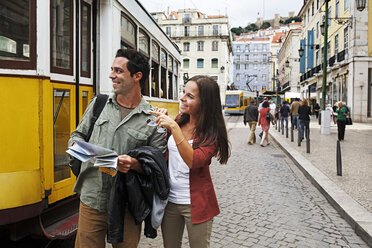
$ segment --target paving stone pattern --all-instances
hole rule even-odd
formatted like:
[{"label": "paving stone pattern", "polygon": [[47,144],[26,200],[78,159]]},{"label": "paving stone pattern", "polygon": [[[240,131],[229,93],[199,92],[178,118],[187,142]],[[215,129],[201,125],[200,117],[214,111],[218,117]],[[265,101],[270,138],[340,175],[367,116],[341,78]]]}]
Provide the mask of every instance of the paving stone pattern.
[{"label": "paving stone pattern", "polygon": [[[362,239],[356,235],[349,225],[306,178],[276,144],[272,143],[266,147],[261,147],[257,144],[249,146],[246,142],[248,136],[249,128],[231,128],[229,132],[229,137],[232,144],[232,155],[227,165],[220,165],[214,160],[211,166],[211,171],[221,211],[221,214],[214,219],[211,243],[212,248],[226,247],[230,248],[239,247],[353,247],[368,247]],[[142,238],[139,248],[162,247],[161,233],[159,229],[159,236],[155,239]],[[183,241],[183,247],[189,247],[186,230]],[[227,121],[241,121],[240,116]],[[232,122],[228,126],[235,126]]]}]

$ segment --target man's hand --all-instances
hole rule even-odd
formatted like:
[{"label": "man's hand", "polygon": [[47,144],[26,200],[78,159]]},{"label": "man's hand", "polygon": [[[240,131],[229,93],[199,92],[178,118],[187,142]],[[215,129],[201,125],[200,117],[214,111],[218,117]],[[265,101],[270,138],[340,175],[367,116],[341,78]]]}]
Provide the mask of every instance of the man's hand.
[{"label": "man's hand", "polygon": [[118,158],[117,162],[117,166],[118,170],[119,171],[123,173],[127,173],[128,171],[132,169],[137,171],[141,173],[142,172],[142,168],[140,164],[137,159],[131,157],[127,155],[120,155]]}]

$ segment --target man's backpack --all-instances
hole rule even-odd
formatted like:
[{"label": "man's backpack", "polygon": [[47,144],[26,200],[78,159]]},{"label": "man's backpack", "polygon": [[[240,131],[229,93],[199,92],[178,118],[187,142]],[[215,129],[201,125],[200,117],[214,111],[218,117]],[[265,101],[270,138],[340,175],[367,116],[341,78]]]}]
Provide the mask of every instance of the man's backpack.
[{"label": "man's backpack", "polygon": [[[84,140],[88,142],[92,134],[94,127],[94,125],[101,113],[106,104],[108,97],[109,96],[104,94],[100,94],[96,96],[96,100],[93,107],[93,114],[88,132]],[[75,158],[71,157],[70,156],[70,160],[69,165],[73,173],[77,178],[79,174],[81,167],[81,161]]]}]

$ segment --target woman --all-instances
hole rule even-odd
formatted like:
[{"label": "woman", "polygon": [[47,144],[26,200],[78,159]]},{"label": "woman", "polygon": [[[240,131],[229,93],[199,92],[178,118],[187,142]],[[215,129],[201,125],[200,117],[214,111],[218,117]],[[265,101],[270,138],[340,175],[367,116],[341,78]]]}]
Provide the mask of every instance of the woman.
[{"label": "woman", "polygon": [[344,140],[345,130],[346,120],[349,113],[348,109],[344,106],[342,102],[338,102],[338,107],[335,112],[337,113],[337,119],[338,135],[338,139],[339,141]]},{"label": "woman", "polygon": [[298,110],[300,123],[300,134],[301,142],[304,138],[304,131],[306,127],[306,135],[305,135],[308,140],[310,132],[309,125],[310,121],[311,109],[309,106],[307,99],[304,99],[301,103],[301,105]]},{"label": "woman", "polygon": [[315,116],[316,114],[316,119],[318,119],[319,115],[319,113],[320,107],[318,103],[317,102],[314,108]]},{"label": "woman", "polygon": [[[263,147],[264,147],[264,142],[266,139],[266,144],[269,145],[270,143],[268,137],[268,135],[270,127],[270,120],[266,119],[266,113],[270,111],[269,104],[267,101],[264,101],[262,105],[262,107],[259,112],[258,125],[259,127],[261,124],[261,128],[263,132],[263,137],[262,137],[260,145]],[[275,117],[273,115],[272,118],[276,121]]]},{"label": "woman", "polygon": [[220,213],[209,169],[212,157],[216,156],[220,164],[226,164],[230,155],[230,148],[224,119],[222,115],[219,88],[215,80],[207,76],[194,76],[186,83],[184,95],[180,99],[180,114],[175,121],[166,115],[166,111],[161,109],[151,113],[158,116],[155,120],[159,126],[167,128],[171,133],[168,141],[170,185],[169,201],[166,208],[162,224],[163,243],[165,248],[181,247],[183,232],[185,224],[188,232],[190,247],[209,247],[213,218]]}]

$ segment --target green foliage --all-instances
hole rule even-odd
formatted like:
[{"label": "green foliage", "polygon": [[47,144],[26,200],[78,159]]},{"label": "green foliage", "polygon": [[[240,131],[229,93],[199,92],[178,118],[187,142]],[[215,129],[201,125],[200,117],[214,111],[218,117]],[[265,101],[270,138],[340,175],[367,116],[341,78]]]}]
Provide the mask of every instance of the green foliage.
[{"label": "green foliage", "polygon": [[288,24],[293,22],[291,21],[300,22],[302,21],[301,17],[297,16],[293,17],[291,17],[284,21],[284,24]]},{"label": "green foliage", "polygon": [[272,25],[268,22],[264,22],[261,26],[260,29],[265,29],[270,27]]},{"label": "green foliage", "polygon": [[241,33],[244,33],[244,29],[240,26],[238,28],[234,27],[231,29],[231,32],[234,34],[239,36]]}]

